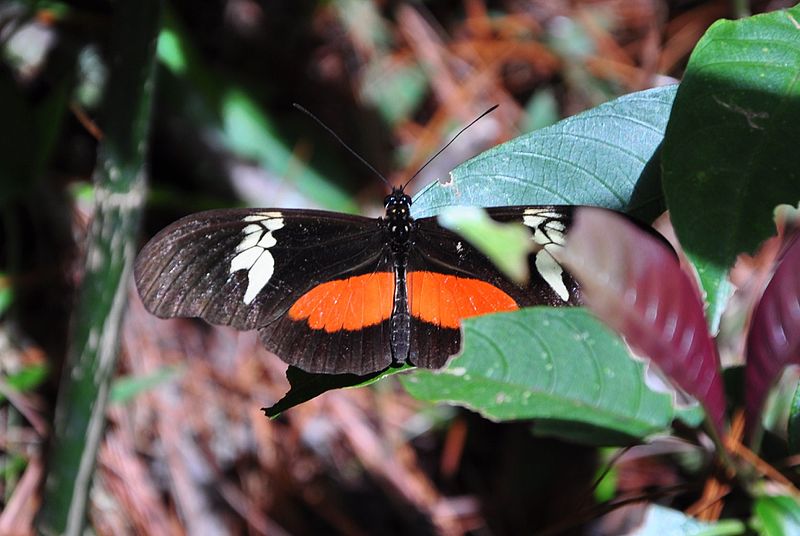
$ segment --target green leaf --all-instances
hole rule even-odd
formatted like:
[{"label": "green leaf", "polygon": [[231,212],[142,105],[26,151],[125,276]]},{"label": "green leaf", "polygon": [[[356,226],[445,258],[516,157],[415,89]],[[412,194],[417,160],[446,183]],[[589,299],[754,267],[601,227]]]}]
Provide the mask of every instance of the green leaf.
[{"label": "green leaf", "polygon": [[569,93],[579,95],[581,99],[595,104],[599,104],[608,100],[622,92],[621,87],[609,78],[599,78],[587,68],[587,60],[598,54],[596,37],[589,27],[602,28],[604,32],[612,33],[614,29],[609,18],[602,13],[603,9],[586,8],[579,19],[566,16],[555,17],[548,25],[545,44],[562,59],[561,74],[564,83],[568,88]]},{"label": "green leaf", "polygon": [[800,505],[795,498],[787,496],[760,496],[755,503],[753,524],[758,533],[764,536],[780,536],[792,534],[800,534]]},{"label": "green leaf", "polygon": [[366,69],[360,91],[363,100],[376,107],[382,117],[389,125],[393,125],[408,118],[419,105],[428,90],[427,80],[424,73],[416,63],[403,63],[390,57],[386,60],[379,60],[369,63]]},{"label": "green leaf", "polygon": [[319,374],[309,373],[290,365],[286,372],[286,377],[290,384],[290,389],[283,398],[271,406],[262,408],[268,418],[275,418],[285,411],[300,404],[308,401],[330,390],[336,389],[367,386],[393,374],[413,369],[408,364],[400,367],[392,367],[376,372],[365,375],[347,374]]},{"label": "green leaf", "polygon": [[536,91],[525,106],[525,113],[522,124],[522,130],[527,131],[534,131],[555,124],[559,119],[559,107],[558,102],[551,87],[546,87],[543,89]]},{"label": "green leaf", "polygon": [[667,210],[662,187],[662,142],[655,151],[652,157],[643,170],[632,193],[626,212],[631,216],[641,221],[651,223]]},{"label": "green leaf", "polygon": [[513,280],[519,283],[525,282],[529,276],[528,256],[533,250],[533,243],[530,237],[530,232],[523,225],[514,223],[504,224],[493,220],[481,209],[474,207],[448,207],[438,216],[438,221],[441,226],[458,233],[489,258],[499,269]]},{"label": "green leaf", "polygon": [[455,205],[494,206],[550,204],[584,204],[622,210],[628,206],[638,179],[661,142],[675,92],[675,87],[664,87],[626,95],[553,125],[519,137],[492,149],[462,164],[452,171],[447,183],[433,182],[416,196],[412,209],[414,217],[436,215],[443,207]]},{"label": "green leaf", "polygon": [[538,418],[531,430],[533,435],[539,437],[552,437],[575,444],[600,447],[613,446],[625,446],[640,443],[639,439],[634,435],[605,427],[592,425],[567,419],[546,419]]},{"label": "green leaf", "polygon": [[27,466],[27,458],[19,454],[6,454],[0,463],[0,478],[9,481],[17,481]]},{"label": "green leaf", "polygon": [[[30,391],[38,387],[47,377],[49,373],[49,367],[45,364],[35,364],[27,366],[16,372],[7,375],[3,380],[5,384],[12,388],[18,392],[25,392]],[[0,394],[0,403],[5,401],[6,397]]]},{"label": "green leaf", "polygon": [[7,384],[20,392],[24,392],[32,390],[39,386],[47,377],[49,373],[49,368],[47,364],[33,364],[25,367],[16,373],[10,374],[5,378]]},{"label": "green leaf", "polygon": [[75,202],[80,202],[90,204],[94,202],[96,198],[96,193],[94,184],[90,182],[79,181],[75,181],[68,186],[68,191]]},{"label": "green leaf", "polygon": [[583,308],[556,309],[540,307],[508,313],[467,319],[463,324],[463,351],[441,372],[418,370],[401,378],[403,384],[414,397],[434,402],[445,401],[470,408],[493,420],[544,419],[564,422],[560,430],[551,426],[550,432],[569,437],[575,422],[609,431],[625,442],[667,429],[674,416],[670,395],[649,390],[644,381],[644,364],[630,358],[626,346]]},{"label": "green leaf", "polygon": [[123,404],[133,399],[141,393],[154,389],[154,388],[178,377],[183,373],[183,367],[176,367],[164,366],[149,374],[121,377],[114,381],[109,397],[110,402],[116,404]]},{"label": "green leaf", "polygon": [[710,28],[693,52],[676,97],[664,144],[664,191],[678,238],[697,269],[708,303],[708,318],[713,332],[717,330],[720,315],[730,294],[727,272],[740,252],[753,252],[768,237],[776,233],[772,213],[779,203],[796,204],[800,196],[800,175],[796,155],[800,142],[800,33],[800,7],[734,21],[719,21]]},{"label": "green leaf", "polygon": [[797,383],[791,402],[789,413],[787,429],[789,452],[792,454],[800,453],[800,383]]},{"label": "green leaf", "polygon": [[613,465],[609,466],[607,464],[611,463],[614,458],[618,453],[618,449],[603,449],[606,451],[603,455],[603,463],[599,468],[596,476],[599,480],[594,490],[594,497],[597,502],[611,501],[617,494],[620,472],[617,466]]},{"label": "green leaf", "polygon": [[675,408],[675,418],[683,422],[687,426],[694,428],[700,427],[705,418],[705,413],[701,405],[696,402],[694,402],[687,405],[680,405]]},{"label": "green leaf", "polygon": [[171,26],[166,23],[159,36],[158,45],[158,55],[161,62],[171,71],[177,75],[185,75],[189,69],[191,51],[187,49],[185,42],[181,35],[174,26],[174,22]]}]

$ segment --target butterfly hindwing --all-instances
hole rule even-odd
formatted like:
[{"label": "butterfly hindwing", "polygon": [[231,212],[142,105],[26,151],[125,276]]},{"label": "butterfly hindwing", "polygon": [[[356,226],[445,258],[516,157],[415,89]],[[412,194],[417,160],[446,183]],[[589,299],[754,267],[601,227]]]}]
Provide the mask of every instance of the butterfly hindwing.
[{"label": "butterfly hindwing", "polygon": [[199,317],[216,324],[229,325],[241,330],[258,329],[263,345],[289,363],[314,372],[360,372],[383,369],[391,363],[388,328],[394,284],[391,261],[384,235],[375,219],[320,211],[267,209],[233,209],[210,211],[187,216],[161,231],[140,253],[135,266],[136,283],[146,308],[160,317]]},{"label": "butterfly hindwing", "polygon": [[333,374],[348,373],[361,375],[384,369],[392,363],[390,343],[390,319],[393,302],[394,274],[386,269],[388,263],[379,262],[373,266],[375,270],[362,273],[354,272],[340,275],[335,279],[320,283],[296,299],[285,315],[276,321],[259,329],[259,336],[263,344],[287,362],[309,372]]}]

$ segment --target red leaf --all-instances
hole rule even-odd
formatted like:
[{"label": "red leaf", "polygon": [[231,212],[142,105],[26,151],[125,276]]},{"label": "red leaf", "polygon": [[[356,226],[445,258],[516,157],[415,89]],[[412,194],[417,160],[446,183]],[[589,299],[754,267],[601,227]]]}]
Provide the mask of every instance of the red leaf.
[{"label": "red leaf", "polygon": [[689,277],[681,270],[677,259],[667,246],[615,213],[602,209],[582,208],[577,210],[575,221],[560,259],[581,284],[586,303],[600,319],[624,336],[634,351],[648,357],[678,386],[701,402],[718,432],[724,431],[725,400],[716,348],[708,332],[701,301]]},{"label": "red leaf", "polygon": [[745,375],[746,397],[746,422],[751,433],[755,430],[763,404],[771,386],[785,367],[791,364],[800,364],[800,234],[795,234],[787,243],[777,262],[774,273],[753,313],[746,345],[746,364]]}]

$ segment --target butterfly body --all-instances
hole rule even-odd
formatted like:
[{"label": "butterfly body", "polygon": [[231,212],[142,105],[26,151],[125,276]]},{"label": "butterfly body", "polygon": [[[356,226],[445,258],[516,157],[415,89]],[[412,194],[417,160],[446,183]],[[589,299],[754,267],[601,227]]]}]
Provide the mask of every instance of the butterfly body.
[{"label": "butterfly body", "polygon": [[426,368],[440,368],[460,347],[460,321],[468,317],[534,305],[576,305],[581,301],[577,283],[556,263],[550,252],[561,246],[571,221],[572,206],[504,207],[487,209],[491,217],[502,222],[519,222],[527,227],[538,247],[530,256],[531,280],[520,286],[503,275],[485,256],[458,235],[438,225],[436,218],[411,218],[411,198],[396,187],[385,200],[385,215],[378,219],[314,210],[260,209],[230,209],[210,211],[188,216],[165,228],[144,247],[135,264],[135,279],[146,308],[160,317],[194,317],[243,330],[257,329],[263,345],[287,362],[308,372],[365,374],[406,362]]}]

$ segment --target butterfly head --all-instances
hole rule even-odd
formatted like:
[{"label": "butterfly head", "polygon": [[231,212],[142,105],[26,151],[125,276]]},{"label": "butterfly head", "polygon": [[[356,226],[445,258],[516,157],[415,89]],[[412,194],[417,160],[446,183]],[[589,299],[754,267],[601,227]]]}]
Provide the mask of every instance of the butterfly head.
[{"label": "butterfly head", "polygon": [[386,218],[398,220],[403,219],[408,219],[410,216],[410,207],[412,203],[411,197],[403,192],[403,189],[398,187],[393,187],[392,192],[384,198],[384,202]]}]

